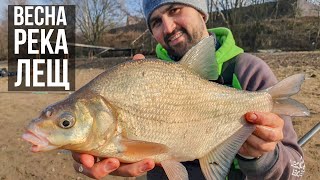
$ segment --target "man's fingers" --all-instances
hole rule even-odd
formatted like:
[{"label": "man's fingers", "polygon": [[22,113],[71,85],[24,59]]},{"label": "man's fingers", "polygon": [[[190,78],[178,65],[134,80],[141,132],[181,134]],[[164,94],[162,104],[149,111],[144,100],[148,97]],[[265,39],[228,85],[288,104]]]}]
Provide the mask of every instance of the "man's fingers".
[{"label": "man's fingers", "polygon": [[88,169],[90,169],[84,166],[80,163],[74,162],[73,166],[76,172],[81,173],[91,178],[95,178],[95,177],[91,175],[91,172],[90,174]]},{"label": "man's fingers", "polygon": [[283,134],[282,130],[284,125],[284,121],[277,115],[273,113],[261,112],[250,112],[245,115],[245,116],[248,121],[257,124],[256,129],[253,134],[262,139],[268,142],[277,142],[283,139]]},{"label": "man's fingers", "polygon": [[98,179],[102,178],[108,175],[114,171],[118,168],[119,168],[120,164],[120,163],[117,159],[113,158],[108,158],[110,159],[105,159],[97,163],[92,167],[90,172],[92,176],[93,176]]},{"label": "man's fingers", "polygon": [[256,154],[260,154],[260,155],[264,153],[269,152],[274,150],[277,142],[269,142],[265,141],[259,137],[258,137],[254,135],[250,135],[246,142],[247,146],[247,149],[248,147],[250,151],[252,151],[254,150],[259,152]]},{"label": "man's fingers", "polygon": [[134,55],[132,59],[135,60],[140,60],[145,59],[145,56],[142,54],[138,54]]},{"label": "man's fingers", "polygon": [[155,164],[153,160],[149,159],[145,159],[143,160],[135,163],[129,164],[121,164],[121,165],[117,170],[112,173],[112,175],[124,176],[129,177],[135,177],[143,175],[145,173],[150,170],[154,168]]},{"label": "man's fingers", "polygon": [[81,154],[73,152],[72,155],[75,161],[74,165],[74,169],[78,172],[92,178],[99,179],[104,177],[110,174],[121,176],[130,177],[135,177],[143,175],[145,173],[150,170],[154,168],[155,164],[153,160],[151,159],[145,159],[141,161],[135,163],[129,164],[121,164],[121,167],[119,160],[115,158],[112,158],[104,159],[98,162],[96,162],[94,156],[86,154]]},{"label": "man's fingers", "polygon": [[251,157],[259,157],[264,153],[262,153],[258,151],[252,147],[246,142],[242,145],[242,146],[240,150],[239,151],[240,155]]},{"label": "man's fingers", "polygon": [[80,154],[78,153],[72,152],[72,156],[74,160],[78,163],[81,163],[80,156]]},{"label": "man's fingers", "polygon": [[270,142],[277,142],[283,139],[283,134],[282,129],[278,128],[273,128],[265,126],[257,125],[255,131],[252,133],[265,141]]},{"label": "man's fingers", "polygon": [[246,120],[254,124],[267,126],[272,127],[283,127],[284,122],[283,121],[279,116],[273,113],[267,112],[247,112],[245,116]]},{"label": "man's fingers", "polygon": [[72,156],[75,161],[81,164],[82,164],[87,167],[90,168],[94,165],[95,161],[95,160],[94,156],[87,154],[83,154],[72,152]]},{"label": "man's fingers", "polygon": [[78,172],[83,174],[89,177],[97,179],[100,179],[108,175],[112,172],[116,170],[120,165],[120,163],[117,159],[113,158],[108,158],[110,159],[105,159],[101,161],[96,163],[90,168],[83,166],[83,165],[78,163],[74,163],[74,169]]}]

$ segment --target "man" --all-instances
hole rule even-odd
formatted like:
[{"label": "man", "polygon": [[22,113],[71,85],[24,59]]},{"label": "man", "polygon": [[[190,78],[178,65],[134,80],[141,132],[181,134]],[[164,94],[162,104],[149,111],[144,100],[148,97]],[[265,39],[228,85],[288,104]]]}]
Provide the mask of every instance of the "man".
[{"label": "man", "polygon": [[[146,21],[149,29],[153,36],[159,43],[156,48],[157,56],[163,60],[172,61],[178,61],[187,51],[201,40],[211,34],[217,38],[216,49],[216,58],[219,65],[218,71],[220,76],[217,82],[226,85],[245,90],[254,91],[265,89],[275,84],[276,78],[268,66],[260,59],[249,54],[243,53],[242,49],[236,46],[230,30],[224,28],[206,29],[205,23],[208,19],[206,0],[144,0],[143,5]],[[294,131],[290,117],[281,117],[272,113],[250,112],[245,115],[247,121],[257,125],[256,129],[252,135],[248,138],[239,151],[228,175],[229,179],[296,179],[301,178],[305,167],[296,167],[297,163],[303,164],[302,151],[297,142],[297,137]],[[77,162],[74,166],[76,170],[80,171],[89,177],[100,178],[110,174],[124,176],[139,176],[148,171],[148,179],[162,179],[166,178],[164,173],[161,167],[154,168],[155,164],[150,158],[133,164],[121,164],[116,158],[108,158],[96,163],[94,157],[86,154],[78,154],[74,153],[73,156]],[[198,160],[191,162],[184,162],[189,174],[189,179],[204,179],[199,166]],[[144,58],[144,55],[136,55],[133,59],[139,59]]]}]

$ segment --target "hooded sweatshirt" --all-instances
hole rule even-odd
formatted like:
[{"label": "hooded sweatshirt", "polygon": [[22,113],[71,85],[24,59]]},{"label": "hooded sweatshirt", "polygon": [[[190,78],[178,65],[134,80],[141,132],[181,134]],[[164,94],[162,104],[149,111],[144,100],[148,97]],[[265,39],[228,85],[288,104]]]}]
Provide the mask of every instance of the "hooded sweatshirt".
[{"label": "hooded sweatshirt", "polygon": [[[264,61],[257,57],[250,54],[244,53],[242,49],[237,46],[230,30],[226,28],[215,28],[207,30],[216,36],[218,47],[216,50],[216,58],[219,66],[218,70],[220,76],[217,82],[222,84],[249,91],[256,91],[263,90],[276,84],[277,80],[270,68]],[[297,143],[297,137],[292,124],[291,118],[287,116],[280,116],[284,121],[284,126],[283,131],[284,137],[282,141],[278,143],[275,150],[264,154],[259,159],[247,159],[238,155],[236,157],[228,175],[227,179],[283,179],[301,179],[304,172],[304,163],[302,149]],[[182,162],[188,171],[189,179],[199,180],[204,179],[198,160],[194,160],[196,161]],[[162,168],[157,167],[148,173],[148,179],[152,180],[163,179],[167,179],[166,175]],[[159,43],[156,48],[157,57],[166,61],[173,61],[162,46]]]}]

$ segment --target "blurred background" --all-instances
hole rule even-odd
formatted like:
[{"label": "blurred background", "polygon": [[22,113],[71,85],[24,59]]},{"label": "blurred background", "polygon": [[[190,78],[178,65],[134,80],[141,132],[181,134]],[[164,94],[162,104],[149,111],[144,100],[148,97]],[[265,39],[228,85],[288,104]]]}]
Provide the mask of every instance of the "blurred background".
[{"label": "blurred background", "polygon": [[[208,28],[223,26],[231,29],[238,45],[248,51],[252,52],[275,51],[312,51],[320,48],[320,0],[207,0],[210,17],[207,23]],[[7,57],[7,4],[29,5],[54,4],[63,4],[76,5],[76,43],[90,45],[109,47],[115,48],[108,51],[104,49],[77,46],[76,53],[77,57],[85,57],[90,56],[99,57],[131,55],[136,53],[153,54],[156,43],[148,31],[143,18],[143,13],[141,7],[141,0],[77,0],[10,0],[1,2],[0,9],[0,60],[5,60]]]},{"label": "blurred background", "polygon": [[[7,58],[8,30],[7,10],[9,5],[76,5],[76,11],[76,53],[76,90],[102,72],[113,66],[131,59],[133,54],[142,53],[148,56],[154,56],[156,43],[147,29],[143,16],[140,0],[26,0],[3,0],[0,4],[0,163],[0,180],[39,179],[73,179],[80,180],[88,178],[76,172],[73,168],[73,160],[69,151],[54,151],[42,153],[30,153],[30,144],[21,139],[25,126],[47,106],[68,96],[70,92],[11,92],[7,90],[8,76],[14,76],[16,72],[8,72]],[[293,97],[303,103],[311,110],[311,117],[293,118],[293,124],[299,139],[320,121],[320,0],[207,0],[210,18],[207,24],[208,28],[224,26],[231,29],[239,46],[261,58],[272,68],[279,80],[297,73],[304,73],[306,77],[301,92]],[[303,179],[311,180],[320,179],[320,133],[316,133],[303,147],[305,158],[306,171]],[[125,179],[117,177],[109,176],[103,179]]]}]

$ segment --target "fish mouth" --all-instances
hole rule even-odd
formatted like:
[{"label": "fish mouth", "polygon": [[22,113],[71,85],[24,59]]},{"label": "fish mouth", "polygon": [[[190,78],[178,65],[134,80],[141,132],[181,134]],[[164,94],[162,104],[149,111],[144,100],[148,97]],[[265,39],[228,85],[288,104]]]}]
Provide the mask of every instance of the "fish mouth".
[{"label": "fish mouth", "polygon": [[31,143],[32,144],[31,151],[34,152],[38,152],[47,151],[55,149],[59,148],[58,147],[51,144],[50,143],[46,138],[40,135],[38,134],[40,133],[36,133],[29,130],[28,130],[22,135],[22,139],[24,139],[26,141]]}]

